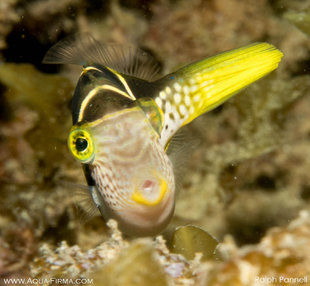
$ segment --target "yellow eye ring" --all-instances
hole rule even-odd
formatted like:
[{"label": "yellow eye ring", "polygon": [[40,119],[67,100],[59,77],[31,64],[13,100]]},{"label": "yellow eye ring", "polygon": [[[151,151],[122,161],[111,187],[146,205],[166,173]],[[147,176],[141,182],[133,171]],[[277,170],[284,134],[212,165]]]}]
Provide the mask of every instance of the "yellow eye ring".
[{"label": "yellow eye ring", "polygon": [[94,146],[92,138],[90,134],[87,130],[74,127],[73,127],[69,135],[68,142],[68,146],[70,150],[74,157],[83,163],[88,163],[92,161],[94,157]]}]

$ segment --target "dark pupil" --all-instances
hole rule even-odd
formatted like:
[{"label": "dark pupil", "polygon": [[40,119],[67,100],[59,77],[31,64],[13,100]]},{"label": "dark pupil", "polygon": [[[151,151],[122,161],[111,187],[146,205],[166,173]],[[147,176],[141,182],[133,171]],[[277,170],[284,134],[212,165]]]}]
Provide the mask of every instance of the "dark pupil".
[{"label": "dark pupil", "polygon": [[82,152],[86,150],[88,146],[88,141],[84,138],[79,138],[75,141],[77,142],[75,143],[77,151]]}]

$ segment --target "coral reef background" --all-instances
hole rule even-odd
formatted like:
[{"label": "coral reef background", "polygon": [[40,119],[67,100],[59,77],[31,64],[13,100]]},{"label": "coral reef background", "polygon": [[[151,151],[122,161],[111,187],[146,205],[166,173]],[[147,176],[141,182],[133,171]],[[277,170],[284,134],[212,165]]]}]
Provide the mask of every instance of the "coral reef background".
[{"label": "coral reef background", "polygon": [[[94,278],[94,285],[254,285],[267,285],[263,280],[254,282],[257,277],[277,277],[270,285],[282,285],[279,277],[296,278],[307,277],[310,284],[310,98],[310,0],[266,0],[150,0],[62,0],[1,0],[0,5],[0,286],[3,278],[22,278],[81,277]],[[70,100],[80,69],[76,67],[42,65],[42,59],[49,47],[65,36],[88,31],[97,39],[106,43],[115,42],[135,45],[149,52],[158,60],[164,74],[190,62],[256,41],[265,41],[273,44],[285,54],[278,70],[266,78],[253,85],[218,108],[192,122],[180,136],[190,150],[190,155],[178,171],[183,175],[178,180],[178,195],[174,219],[161,237],[141,239],[122,237],[113,221],[107,225],[97,212],[90,216],[82,169],[69,153],[66,144],[67,135],[71,125]],[[175,233],[176,227],[189,224],[202,228],[188,228],[185,233]],[[307,285],[305,281],[289,281],[286,285]],[[188,248],[186,253],[176,249]]]}]

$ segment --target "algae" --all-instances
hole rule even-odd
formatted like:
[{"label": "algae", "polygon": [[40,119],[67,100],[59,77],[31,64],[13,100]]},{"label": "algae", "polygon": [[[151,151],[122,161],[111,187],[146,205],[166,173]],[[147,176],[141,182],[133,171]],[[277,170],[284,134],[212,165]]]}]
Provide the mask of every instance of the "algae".
[{"label": "algae", "polygon": [[210,258],[214,257],[215,248],[218,244],[217,240],[209,234],[203,230],[197,227],[193,226],[184,226],[176,229],[173,235],[171,244],[171,248],[172,252],[182,254],[186,259],[191,260],[195,258],[196,253],[202,253],[202,260],[206,260]]},{"label": "algae", "polygon": [[70,114],[69,103],[73,89],[71,82],[63,77],[56,75],[46,75],[37,71],[30,65],[2,64],[0,67],[0,81],[6,88],[6,96],[11,106],[18,106],[23,105],[32,110],[36,113],[35,126],[24,136],[28,142],[39,157],[37,160],[44,160],[49,163],[45,167],[49,172],[59,166],[61,159],[67,156],[66,148],[63,148],[66,141],[67,131],[70,127]]},{"label": "algae", "polygon": [[292,23],[297,26],[297,27],[308,35],[310,35],[310,11],[300,12],[292,12],[292,11],[284,14],[284,17]]}]

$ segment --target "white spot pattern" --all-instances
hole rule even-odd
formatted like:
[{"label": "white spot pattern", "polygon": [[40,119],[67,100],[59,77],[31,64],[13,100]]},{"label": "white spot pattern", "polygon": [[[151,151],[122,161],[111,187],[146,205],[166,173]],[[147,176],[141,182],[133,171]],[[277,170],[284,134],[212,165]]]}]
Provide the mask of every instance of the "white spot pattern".
[{"label": "white spot pattern", "polygon": [[179,93],[175,93],[174,96],[174,100],[176,104],[180,104],[181,102],[181,94]]},{"label": "white spot pattern", "polygon": [[177,82],[175,82],[173,86],[174,86],[174,89],[178,92],[180,92],[182,88],[180,84]]}]

